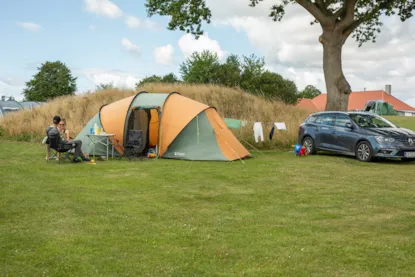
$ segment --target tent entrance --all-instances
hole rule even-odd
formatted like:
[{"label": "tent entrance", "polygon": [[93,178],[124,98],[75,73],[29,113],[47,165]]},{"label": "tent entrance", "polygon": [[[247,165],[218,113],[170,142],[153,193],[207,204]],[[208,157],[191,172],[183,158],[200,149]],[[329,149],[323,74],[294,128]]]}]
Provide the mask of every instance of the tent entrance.
[{"label": "tent entrance", "polygon": [[143,152],[147,152],[149,148],[156,147],[158,142],[159,124],[159,118],[158,107],[134,107],[131,111],[129,117],[128,117],[126,126],[127,126],[125,138],[125,145],[128,139],[128,134],[130,130],[142,130],[143,142],[145,146]]}]

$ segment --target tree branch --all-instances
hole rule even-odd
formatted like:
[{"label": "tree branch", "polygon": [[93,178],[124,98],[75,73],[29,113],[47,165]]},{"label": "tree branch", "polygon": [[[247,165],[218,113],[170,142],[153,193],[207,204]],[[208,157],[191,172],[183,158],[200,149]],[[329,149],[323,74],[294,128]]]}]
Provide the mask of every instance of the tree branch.
[{"label": "tree branch", "polygon": [[313,3],[306,0],[295,0],[295,1],[308,11],[310,14],[314,16],[316,20],[320,22],[321,25],[326,25],[330,24],[330,18],[324,14],[324,13],[318,6]]},{"label": "tree branch", "polygon": [[337,0],[326,0],[325,3],[325,7],[327,8],[328,7],[336,1]]},{"label": "tree branch", "polygon": [[379,5],[378,5],[370,11],[361,16],[360,18],[355,20],[348,25],[343,32],[344,40],[345,41],[352,32],[363,23],[368,20],[381,10],[381,6]]},{"label": "tree branch", "polygon": [[358,0],[344,0],[344,2],[345,14],[344,18],[341,20],[338,26],[340,27],[338,28],[344,29],[348,26],[354,21],[355,7]]},{"label": "tree branch", "polygon": [[320,11],[326,16],[330,16],[332,15],[330,11],[328,10],[324,1],[322,0],[315,0],[315,4]]}]

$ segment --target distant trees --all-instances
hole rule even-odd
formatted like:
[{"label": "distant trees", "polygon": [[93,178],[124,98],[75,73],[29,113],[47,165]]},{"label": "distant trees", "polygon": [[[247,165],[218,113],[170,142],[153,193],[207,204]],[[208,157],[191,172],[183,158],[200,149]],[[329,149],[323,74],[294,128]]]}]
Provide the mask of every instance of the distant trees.
[{"label": "distant trees", "polygon": [[284,78],[280,75],[265,69],[265,63],[264,59],[254,55],[244,56],[240,59],[237,55],[230,54],[222,64],[216,53],[205,50],[205,51],[192,53],[191,56],[181,63],[179,69],[181,75],[182,81],[172,74],[161,76],[153,75],[145,78],[135,85],[138,87],[146,83],[155,82],[167,82],[172,83],[182,82],[192,84],[215,84],[230,87],[240,87],[246,91],[255,95],[260,95],[270,100],[279,100],[291,104],[295,104],[298,97],[297,87],[293,81]]},{"label": "distant trees", "polygon": [[304,90],[299,93],[299,98],[308,98],[312,99],[321,94],[321,91],[319,90],[315,87],[311,85],[307,85]]},{"label": "distant trees", "polygon": [[113,89],[114,87],[113,83],[112,82],[110,83],[105,83],[107,84],[101,83],[98,85],[96,85],[96,91],[101,91],[109,89]]},{"label": "distant trees", "polygon": [[77,88],[76,85],[76,79],[78,78],[72,76],[71,72],[67,66],[63,63],[59,61],[53,62],[49,62],[47,61],[38,68],[39,72],[28,82],[26,82],[26,87],[23,92],[26,100],[29,101],[46,101],[54,98],[59,96],[70,95],[74,95]]},{"label": "distant trees", "polygon": [[153,75],[148,77],[143,78],[141,81],[136,84],[136,88],[137,88],[147,83],[177,83],[181,82],[173,73],[169,73],[169,74],[162,76]]}]

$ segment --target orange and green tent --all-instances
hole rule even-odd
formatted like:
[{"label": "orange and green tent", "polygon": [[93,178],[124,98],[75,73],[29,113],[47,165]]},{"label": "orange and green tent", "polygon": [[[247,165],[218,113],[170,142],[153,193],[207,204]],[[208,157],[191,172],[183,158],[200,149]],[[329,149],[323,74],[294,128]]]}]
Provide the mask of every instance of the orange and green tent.
[{"label": "orange and green tent", "polygon": [[[129,130],[142,130],[148,147],[156,147],[156,157],[189,160],[211,160],[230,161],[248,157],[250,154],[228,128],[226,124],[214,108],[183,96],[175,92],[169,94],[159,93],[148,93],[143,91],[137,94],[104,106],[99,111],[85,126],[76,138],[83,141],[82,152],[92,155],[93,151],[93,146],[87,135],[96,123],[106,134],[115,134],[117,156],[126,144]],[[105,155],[107,151],[105,146],[98,143],[95,147],[95,155]]]}]

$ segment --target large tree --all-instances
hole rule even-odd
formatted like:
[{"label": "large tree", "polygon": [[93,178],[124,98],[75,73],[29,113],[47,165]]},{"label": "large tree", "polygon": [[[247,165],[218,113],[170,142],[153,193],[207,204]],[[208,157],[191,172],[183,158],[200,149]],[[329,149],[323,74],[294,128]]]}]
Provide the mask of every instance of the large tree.
[{"label": "large tree", "polygon": [[54,98],[59,96],[70,95],[74,95],[76,88],[76,79],[78,78],[72,76],[71,72],[67,66],[63,63],[59,61],[53,62],[49,62],[47,61],[38,68],[39,72],[28,82],[26,82],[26,87],[23,92],[27,101],[46,101]]},{"label": "large tree", "polygon": [[[358,41],[359,46],[368,41],[374,42],[382,24],[381,15],[391,16],[397,14],[403,22],[411,17],[415,4],[415,0],[288,0],[273,0],[277,3],[272,6],[269,15],[275,21],[279,21],[283,18],[286,6],[292,4],[299,4],[315,18],[315,23],[321,24],[322,32],[318,40],[323,46],[323,67],[328,97],[327,101],[326,110],[347,110],[349,96],[351,88],[343,73],[342,66],[342,47],[351,34]],[[170,21],[167,29],[185,31],[198,37],[203,34],[202,25],[203,20],[210,24],[211,13],[204,0],[147,0],[146,6],[149,17],[156,14],[170,16]],[[253,8],[264,0],[247,0]]]}]

